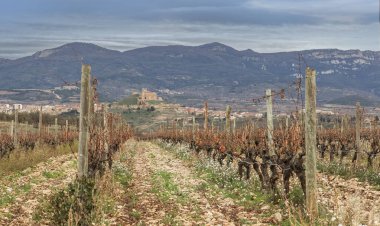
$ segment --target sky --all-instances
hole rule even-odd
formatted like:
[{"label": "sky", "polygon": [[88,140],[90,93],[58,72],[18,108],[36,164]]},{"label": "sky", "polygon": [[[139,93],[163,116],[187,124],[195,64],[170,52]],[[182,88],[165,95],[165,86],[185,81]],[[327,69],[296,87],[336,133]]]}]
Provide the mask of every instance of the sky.
[{"label": "sky", "polygon": [[274,52],[310,49],[335,48],[342,49],[380,50],[379,0],[217,0],[33,0],[0,0],[0,58],[6,58],[13,59],[29,55],[41,50],[56,47],[71,42],[89,42],[108,48],[123,51],[153,45],[199,45],[211,42],[220,42],[240,50],[249,49],[260,52]]}]

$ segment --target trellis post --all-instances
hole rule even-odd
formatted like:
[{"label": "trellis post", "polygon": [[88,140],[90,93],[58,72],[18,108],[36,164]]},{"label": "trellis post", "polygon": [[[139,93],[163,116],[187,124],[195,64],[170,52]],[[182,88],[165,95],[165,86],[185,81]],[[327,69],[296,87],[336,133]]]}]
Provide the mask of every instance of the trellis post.
[{"label": "trellis post", "polygon": [[266,92],[266,97],[267,115],[267,140],[268,142],[269,154],[271,157],[275,155],[273,139],[273,117],[272,98],[272,94],[271,89],[267,89]]},{"label": "trellis post", "polygon": [[18,110],[16,107],[15,112],[15,120],[14,127],[13,142],[15,147],[18,148],[18,126],[19,122],[18,115]]},{"label": "trellis post", "polygon": [[88,116],[89,108],[89,85],[91,69],[91,65],[82,65],[81,85],[80,100],[80,110],[79,133],[78,157],[78,178],[87,177],[88,171],[88,165],[84,164],[86,163],[85,157],[88,156],[88,152],[87,145],[89,133],[89,120]]},{"label": "trellis post", "polygon": [[317,199],[316,166],[316,154],[317,150],[316,143],[316,127],[317,129],[316,120],[316,70],[307,67],[306,71],[305,92],[305,107],[306,111],[305,118],[305,141],[306,159],[305,163],[306,169],[305,168],[306,180],[306,207],[311,219],[314,220],[317,216],[318,212]]}]

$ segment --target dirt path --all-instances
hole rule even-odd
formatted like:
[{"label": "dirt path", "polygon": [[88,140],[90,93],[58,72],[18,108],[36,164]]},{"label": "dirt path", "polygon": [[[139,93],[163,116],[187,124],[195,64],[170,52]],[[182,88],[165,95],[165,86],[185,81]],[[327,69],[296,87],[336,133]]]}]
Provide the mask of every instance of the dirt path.
[{"label": "dirt path", "polygon": [[[133,179],[131,188],[134,194],[135,205],[128,210],[132,214],[122,217],[124,224],[168,225],[241,225],[248,221],[250,225],[266,225],[259,222],[257,213],[253,212],[246,212],[243,207],[234,204],[233,200],[201,188],[206,182],[198,177],[193,170],[182,161],[161,148],[156,144],[149,142],[140,142],[130,141],[127,145],[126,151],[134,150]],[[131,202],[131,198],[125,200]]]},{"label": "dirt path", "polygon": [[74,155],[66,155],[55,158],[52,158],[31,168],[29,168],[19,173],[14,173],[4,178],[0,178],[0,225],[41,225],[35,221],[39,217],[35,213],[36,207],[44,201],[52,192],[64,187],[73,179],[76,171],[76,161]]}]

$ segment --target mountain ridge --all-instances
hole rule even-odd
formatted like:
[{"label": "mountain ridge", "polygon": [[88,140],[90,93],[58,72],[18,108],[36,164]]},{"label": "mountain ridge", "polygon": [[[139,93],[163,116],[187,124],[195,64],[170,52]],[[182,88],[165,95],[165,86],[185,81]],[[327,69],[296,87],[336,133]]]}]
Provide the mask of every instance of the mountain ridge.
[{"label": "mountain ridge", "polygon": [[[317,83],[320,90],[320,101],[327,101],[347,95],[358,95],[375,97],[380,97],[380,55],[380,51],[372,51],[328,49],[302,50],[298,51],[267,53],[260,53],[250,49],[238,50],[222,43],[214,42],[196,46],[173,45],[165,46],[152,46],[123,51],[112,50],[90,43],[75,42],[66,44],[53,48],[39,51],[30,56],[11,60],[0,60],[0,89],[31,88],[49,88],[61,85],[63,81],[76,82],[80,80],[81,63],[91,64],[94,76],[98,78],[100,95],[112,100],[124,97],[135,91],[145,87],[158,92],[166,98],[186,102],[191,99],[239,99],[244,98],[248,99],[263,94],[265,88],[272,88],[285,87],[292,83],[299,74],[301,69],[301,75],[307,65],[317,69],[318,76]],[[183,94],[172,95],[165,91],[160,93],[163,89]]]},{"label": "mountain ridge", "polygon": [[304,52],[317,51],[330,51],[353,52],[353,51],[360,52],[370,52],[380,54],[380,51],[371,50],[349,49],[328,48],[310,49],[306,49],[290,51],[263,52],[259,52],[254,50],[250,48],[241,50],[235,49],[235,48],[219,42],[214,42],[198,45],[191,46],[185,45],[158,45],[142,47],[123,51],[108,48],[89,42],[71,42],[56,47],[50,48],[35,52],[34,54],[13,59],[5,58],[0,58],[0,61],[11,61],[18,60],[24,58],[33,56],[45,51],[60,49],[66,47],[70,48],[79,47],[89,47],[96,48],[112,52],[116,52],[121,54],[138,50],[156,48],[186,47],[190,48],[201,47],[213,46],[217,45],[227,47],[239,52],[249,52],[261,54],[269,54],[290,53]]}]

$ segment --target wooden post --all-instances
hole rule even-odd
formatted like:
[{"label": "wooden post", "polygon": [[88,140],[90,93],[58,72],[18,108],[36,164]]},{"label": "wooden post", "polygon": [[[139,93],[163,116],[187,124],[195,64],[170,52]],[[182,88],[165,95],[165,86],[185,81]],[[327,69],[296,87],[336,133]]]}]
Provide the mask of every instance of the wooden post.
[{"label": "wooden post", "polygon": [[195,122],[195,116],[193,116],[192,119],[192,135],[194,140],[195,132],[195,125],[196,127]]},{"label": "wooden post", "polygon": [[211,123],[211,132],[214,132],[214,118],[212,118]]},{"label": "wooden post", "polygon": [[103,104],[101,105],[102,117],[103,119],[101,124],[103,129],[106,129],[107,121],[107,110],[105,105]]},{"label": "wooden post", "polygon": [[[89,150],[91,150],[91,133],[94,128],[94,103],[94,99],[95,93],[94,88],[95,88],[93,83],[91,73],[89,73],[88,92],[88,118],[87,116],[88,122],[88,133],[86,145],[86,151],[84,154],[84,161],[85,159],[84,165],[85,163],[84,167],[85,171],[88,170]],[[87,176],[87,172],[85,172],[86,174]]]},{"label": "wooden post", "polygon": [[317,150],[316,143],[316,85],[316,70],[307,67],[306,71],[305,98],[305,106],[306,110],[305,119],[305,141],[306,159],[305,163],[306,169],[306,204],[307,210],[312,220],[316,218],[318,213],[317,200],[316,167],[316,154]]},{"label": "wooden post", "polygon": [[104,136],[104,140],[105,156],[106,160],[108,160],[108,156],[109,148],[108,143],[109,145],[109,134],[108,123],[108,119],[107,115],[108,111],[107,107],[103,105],[102,104],[103,121]]},{"label": "wooden post", "polygon": [[107,116],[108,116],[107,120],[108,134],[109,135],[108,138],[109,143],[111,143],[113,139],[112,133],[114,130],[114,115],[111,111]]},{"label": "wooden post", "polygon": [[204,130],[207,131],[208,129],[208,104],[206,100],[204,103]]},{"label": "wooden post", "polygon": [[230,120],[231,112],[231,106],[228,105],[226,109],[225,119],[226,117],[225,131],[229,134],[231,131],[231,127],[230,123],[231,124]]},{"label": "wooden post", "polygon": [[234,117],[233,120],[233,133],[235,136],[236,130],[236,117]]},{"label": "wooden post", "polygon": [[357,163],[360,156],[360,139],[361,121],[361,109],[360,102],[357,102],[356,105],[356,109],[355,134],[355,152],[353,162],[355,165],[356,167],[356,163]]},{"label": "wooden post", "polygon": [[58,141],[58,120],[59,119],[55,118],[55,125],[54,129],[55,129],[54,133],[55,133],[54,137],[56,142]]},{"label": "wooden post", "polygon": [[88,126],[89,126],[88,116],[89,106],[89,82],[90,78],[91,66],[89,65],[82,65],[81,85],[80,102],[80,117],[79,134],[78,157],[78,178],[87,177],[88,171],[88,167],[86,170],[85,161],[85,156],[89,156],[87,155],[88,149],[86,149],[87,145],[86,144],[88,140],[89,130]]},{"label": "wooden post", "polygon": [[9,133],[12,138],[13,138],[14,134],[14,120],[11,121],[10,129]]},{"label": "wooden post", "polygon": [[91,80],[91,76],[90,74],[89,85],[89,94],[88,92],[89,98],[88,96],[89,102],[89,113],[88,111],[89,117],[89,126],[91,127],[93,125],[94,121],[94,114],[95,110],[94,105],[95,105],[94,101],[95,91],[95,85]]},{"label": "wooden post", "polygon": [[289,119],[288,114],[285,119],[285,126],[287,128],[285,128],[287,132],[289,128]]},{"label": "wooden post", "polygon": [[275,153],[273,139],[273,119],[272,100],[272,94],[271,89],[267,89],[266,92],[266,96],[267,114],[267,137],[269,152],[270,157],[275,156]]},{"label": "wooden post", "polygon": [[182,131],[185,131],[186,127],[186,122],[185,118],[182,118]]},{"label": "wooden post", "polygon": [[66,120],[65,123],[65,137],[66,143],[68,140],[69,125],[68,120]]},{"label": "wooden post", "polygon": [[29,132],[29,124],[27,120],[25,123],[25,129],[27,135]]},{"label": "wooden post", "polygon": [[376,118],[373,120],[374,124],[373,126],[375,131],[377,131],[377,127],[378,121],[376,119]]},{"label": "wooden post", "polygon": [[15,119],[14,128],[13,141],[15,148],[18,148],[18,126],[19,122],[18,117],[18,109],[15,109]]},{"label": "wooden post", "polygon": [[39,115],[39,121],[38,128],[39,138],[39,142],[38,140],[39,145],[42,145],[42,122],[43,118],[42,113],[42,106],[40,106]]}]

